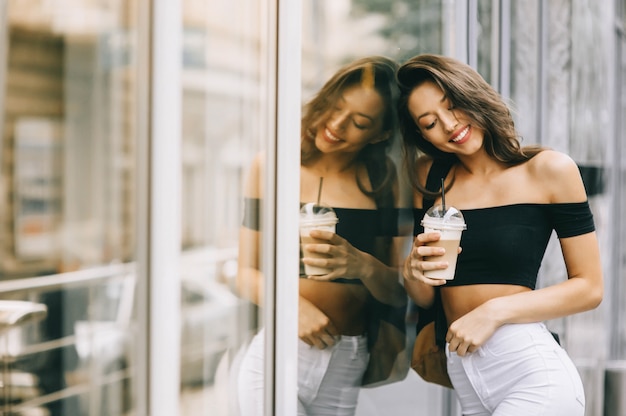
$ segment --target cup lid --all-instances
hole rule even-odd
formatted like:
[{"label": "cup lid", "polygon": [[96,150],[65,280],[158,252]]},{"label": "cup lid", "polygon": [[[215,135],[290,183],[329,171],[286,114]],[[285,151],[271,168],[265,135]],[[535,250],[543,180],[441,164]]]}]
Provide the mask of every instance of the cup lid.
[{"label": "cup lid", "polygon": [[451,206],[447,206],[445,212],[442,205],[438,204],[430,208],[425,214],[421,223],[424,226],[431,226],[439,228],[442,227],[457,230],[463,230],[467,228],[462,213],[457,209]]},{"label": "cup lid", "polygon": [[300,210],[300,224],[315,223],[330,223],[334,224],[338,222],[338,219],[334,210],[330,207],[326,205],[311,202],[309,203],[303,204]]}]

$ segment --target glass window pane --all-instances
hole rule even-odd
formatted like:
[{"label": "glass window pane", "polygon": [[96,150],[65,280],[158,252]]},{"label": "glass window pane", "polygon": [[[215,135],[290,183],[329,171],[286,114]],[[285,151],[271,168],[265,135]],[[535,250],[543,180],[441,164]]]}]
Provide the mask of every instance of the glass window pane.
[{"label": "glass window pane", "polygon": [[[310,0],[303,2],[303,87],[302,99],[304,103],[309,102],[340,67],[356,59],[372,55],[381,55],[394,59],[399,63],[419,53],[442,53],[444,36],[443,29],[444,1],[378,1],[356,0],[350,2],[330,0],[324,1]],[[405,414],[424,415],[445,414],[449,408],[450,396],[444,388],[424,382],[411,370],[404,381],[379,386],[359,389],[356,414],[362,416],[385,414]],[[413,315],[408,313],[405,322],[407,331],[408,351],[412,351],[412,344],[415,337]],[[400,171],[401,167],[399,141],[396,148],[392,146],[389,154]],[[301,368],[299,383],[302,387],[307,382],[305,373],[307,366],[301,357],[299,364]],[[313,291],[312,285],[300,283],[301,297],[304,290]],[[304,162],[303,172],[311,173]],[[403,187],[401,192],[406,193],[409,188]]]},{"label": "glass window pane", "polygon": [[134,408],[131,329],[133,325],[135,234],[135,165],[138,115],[137,54],[138,15],[135,2],[66,0],[25,2],[10,0],[2,2],[0,38],[0,66],[0,120],[2,124],[0,164],[2,200],[0,214],[3,230],[0,242],[0,299],[0,308],[17,308],[18,304],[4,302],[10,299],[31,302],[30,307],[45,306],[47,313],[7,327],[1,324],[0,343],[4,362],[10,366],[2,368],[15,388],[23,377],[25,390],[3,390],[15,396],[0,403],[1,412],[26,412],[45,409],[53,415],[94,414],[96,408],[111,414],[121,414]]},{"label": "glass window pane", "polygon": [[[268,39],[270,2],[183,0],[182,149],[183,194],[182,199],[182,266],[181,415],[207,414],[218,415],[236,414],[238,365],[251,339],[263,325],[263,315],[248,283],[238,284],[237,275],[244,267],[253,265],[260,270],[271,265],[262,264],[263,246],[255,252],[240,252],[239,240],[258,239],[266,203],[258,198],[252,201],[249,189],[263,187],[265,178],[249,172],[253,161],[272,147],[274,138],[267,135],[268,127],[274,118],[272,100],[271,78],[267,69],[273,58]],[[244,212],[258,220],[244,225]],[[263,369],[263,356],[261,352],[258,365]],[[260,386],[259,395],[264,395]]]}]

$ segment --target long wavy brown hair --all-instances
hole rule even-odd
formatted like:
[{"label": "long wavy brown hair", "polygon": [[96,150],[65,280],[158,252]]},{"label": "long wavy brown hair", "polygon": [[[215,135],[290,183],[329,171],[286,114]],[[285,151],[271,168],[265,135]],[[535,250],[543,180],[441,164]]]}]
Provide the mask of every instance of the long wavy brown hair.
[{"label": "long wavy brown hair", "polygon": [[396,169],[387,152],[392,143],[397,131],[398,124],[396,111],[399,92],[395,78],[398,67],[396,62],[388,58],[380,56],[371,56],[356,60],[340,68],[323,86],[319,91],[303,108],[303,116],[301,122],[301,163],[305,165],[321,155],[311,138],[315,136],[317,129],[323,127],[336,103],[340,98],[345,90],[355,85],[367,85],[375,89],[382,98],[384,105],[383,123],[382,127],[383,133],[390,132],[389,139],[366,145],[357,156],[357,163],[361,163],[367,170],[373,190],[366,189],[357,176],[357,184],[363,193],[376,199],[379,205],[388,198],[382,196],[388,194],[396,180]]},{"label": "long wavy brown hair", "polygon": [[403,161],[411,183],[414,188],[426,195],[431,195],[418,180],[415,174],[418,156],[422,153],[429,155],[434,160],[439,159],[452,165],[458,161],[456,154],[442,152],[426,140],[409,112],[408,101],[413,90],[427,81],[431,81],[440,87],[455,108],[467,114],[473,124],[484,131],[484,147],[488,155],[498,161],[510,166],[520,164],[528,160],[545,148],[535,145],[522,147],[509,107],[495,89],[483,79],[481,75],[468,65],[449,57],[430,54],[421,54],[410,59],[399,67],[397,77],[400,90],[400,96],[398,104],[398,114],[400,129],[404,144],[403,151]]}]

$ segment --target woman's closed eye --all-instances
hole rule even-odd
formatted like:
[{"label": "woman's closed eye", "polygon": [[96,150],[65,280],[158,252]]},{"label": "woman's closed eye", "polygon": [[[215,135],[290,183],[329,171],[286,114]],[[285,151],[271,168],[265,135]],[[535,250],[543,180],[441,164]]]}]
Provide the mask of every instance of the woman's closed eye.
[{"label": "woman's closed eye", "polygon": [[364,124],[362,124],[353,119],[353,121],[352,121],[355,127],[361,130],[365,130],[370,127],[369,126]]},{"label": "woman's closed eye", "polygon": [[429,130],[435,127],[437,122],[437,120],[436,118],[429,122],[426,120],[422,119],[420,123],[418,124],[418,128],[424,129],[425,130]]}]

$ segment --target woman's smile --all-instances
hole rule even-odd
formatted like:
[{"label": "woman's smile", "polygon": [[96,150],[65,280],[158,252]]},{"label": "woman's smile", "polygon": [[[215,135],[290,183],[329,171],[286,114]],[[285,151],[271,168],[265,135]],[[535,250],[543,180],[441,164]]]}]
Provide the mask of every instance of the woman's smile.
[{"label": "woman's smile", "polygon": [[468,125],[467,126],[459,130],[453,135],[449,141],[456,144],[461,144],[466,142],[470,138],[471,134],[471,127],[472,126]]},{"label": "woman's smile", "polygon": [[324,130],[323,138],[330,143],[336,143],[342,141],[342,139],[341,139],[336,135],[327,127]]}]

